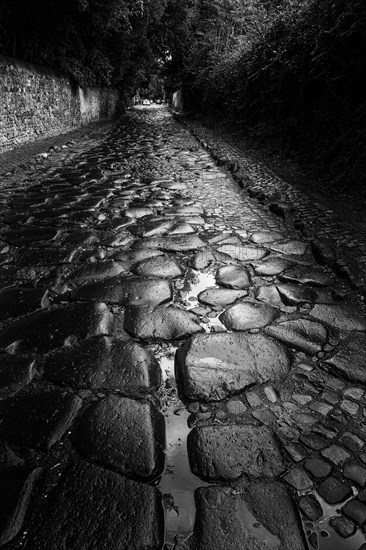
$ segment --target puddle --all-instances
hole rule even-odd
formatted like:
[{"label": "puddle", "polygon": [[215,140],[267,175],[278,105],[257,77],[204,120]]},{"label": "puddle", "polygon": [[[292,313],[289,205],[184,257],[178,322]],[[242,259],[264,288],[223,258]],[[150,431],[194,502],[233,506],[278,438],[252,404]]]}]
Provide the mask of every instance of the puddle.
[{"label": "puddle", "polygon": [[256,538],[267,545],[268,545],[268,549],[275,550],[281,550],[281,543],[280,539],[269,531],[261,524],[257,520],[250,511],[244,500],[240,500],[238,504],[238,510],[240,519],[245,529],[249,534],[253,534]]},{"label": "puddle", "polygon": [[[206,307],[198,301],[198,295],[205,290],[212,287],[219,288],[216,284],[214,272],[202,272],[190,269],[187,272],[182,288],[179,289],[182,295],[182,297],[186,302],[187,311],[199,307]],[[219,318],[220,312],[218,312],[216,317],[211,318],[207,321],[202,321],[201,324],[204,328],[206,332],[214,332],[216,331],[227,332],[226,327],[220,322]]]},{"label": "puddle", "polygon": [[190,303],[186,305],[188,310],[203,305],[198,302],[197,296],[203,291],[210,287],[216,286],[215,275],[213,272],[206,272],[208,273],[200,272],[192,269],[188,269],[184,282],[184,284],[180,290],[184,300]]},{"label": "puddle", "polygon": [[165,521],[165,544],[172,548],[177,541],[181,542],[188,539],[193,532],[196,510],[194,496],[194,491],[199,487],[210,485],[193,474],[190,469],[187,448],[187,437],[190,431],[187,424],[189,413],[177,396],[174,374],[174,353],[176,348],[170,346],[166,354],[159,359],[165,384],[171,393],[170,403],[163,412],[166,420],[166,468],[158,486],[162,493],[166,512]]},{"label": "puddle", "polygon": [[[341,537],[332,527],[329,523],[330,518],[337,516],[342,516],[340,511],[343,506],[357,494],[357,490],[353,488],[354,493],[352,497],[343,502],[336,505],[330,505],[321,497],[315,492],[309,494],[313,494],[320,504],[324,513],[321,519],[315,523],[313,523],[303,517],[303,524],[308,540],[312,533],[316,533],[318,536],[318,550],[358,550],[366,541],[366,537],[359,528],[354,535],[346,539]],[[310,541],[309,542],[309,550],[315,550]]]}]

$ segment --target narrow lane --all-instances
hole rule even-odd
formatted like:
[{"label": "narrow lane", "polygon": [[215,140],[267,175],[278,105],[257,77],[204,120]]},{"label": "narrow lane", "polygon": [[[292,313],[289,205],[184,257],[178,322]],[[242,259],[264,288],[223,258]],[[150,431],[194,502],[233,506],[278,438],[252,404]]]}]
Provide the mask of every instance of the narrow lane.
[{"label": "narrow lane", "polygon": [[0,545],[10,549],[43,550],[119,549],[262,550],[277,549],[364,550],[363,526],[366,522],[366,474],[365,313],[356,293],[327,266],[316,264],[310,244],[292,226],[246,195],[166,108],[131,110],[105,138],[84,143],[71,161],[60,161],[16,188],[2,184],[0,230],[0,460],[3,497]]}]

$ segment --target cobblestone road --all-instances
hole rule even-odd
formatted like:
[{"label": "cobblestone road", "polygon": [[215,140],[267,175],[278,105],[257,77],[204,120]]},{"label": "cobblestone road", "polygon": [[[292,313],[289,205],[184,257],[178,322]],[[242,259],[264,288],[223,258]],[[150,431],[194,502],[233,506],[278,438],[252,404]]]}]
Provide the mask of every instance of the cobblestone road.
[{"label": "cobblestone road", "polygon": [[[287,182],[262,162],[256,160],[228,134],[215,131],[192,119],[182,118],[184,122],[201,142],[213,155],[219,163],[233,172],[233,176],[246,190],[251,195],[269,208],[275,202],[280,202],[287,207],[277,213],[292,219],[307,237],[314,236],[328,241],[338,252],[338,271],[349,277],[351,284],[366,293],[366,244],[365,193],[355,191],[350,196],[345,183],[343,190],[336,193],[328,183],[320,189],[313,183],[309,185],[295,177],[296,185]],[[357,195],[360,201],[357,206]]]},{"label": "cobblestone road", "polygon": [[165,108],[133,110],[108,134],[81,139],[73,153],[54,157],[54,161],[18,174],[18,186],[11,175],[2,179],[0,191],[0,474],[1,493],[0,546],[10,550],[145,550],[149,549],[230,550],[365,550],[366,514],[366,323],[364,307],[356,290],[334,273],[334,251],[323,239],[306,239],[291,223],[243,192],[227,173],[218,168],[207,151]]}]

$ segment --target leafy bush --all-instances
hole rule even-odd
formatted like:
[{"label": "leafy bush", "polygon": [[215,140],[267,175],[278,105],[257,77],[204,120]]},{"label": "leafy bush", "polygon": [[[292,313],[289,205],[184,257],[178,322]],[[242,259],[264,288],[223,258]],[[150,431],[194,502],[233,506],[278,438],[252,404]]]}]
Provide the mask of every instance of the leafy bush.
[{"label": "leafy bush", "polygon": [[264,129],[288,142],[292,147],[310,152],[329,165],[335,174],[346,174],[350,179],[365,178],[366,99],[364,77],[366,73],[366,12],[363,0],[348,2],[341,0],[295,0],[263,2],[256,0],[215,1],[211,6],[211,15],[205,0],[200,0],[200,16],[190,28],[194,39],[186,50],[186,60],[182,72],[183,86],[187,108],[214,113],[247,127]]}]

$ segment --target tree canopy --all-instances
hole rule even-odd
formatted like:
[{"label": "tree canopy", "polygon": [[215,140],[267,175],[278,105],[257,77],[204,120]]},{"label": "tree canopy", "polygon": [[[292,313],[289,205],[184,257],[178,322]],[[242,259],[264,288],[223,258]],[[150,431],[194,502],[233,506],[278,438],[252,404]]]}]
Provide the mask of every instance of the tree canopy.
[{"label": "tree canopy", "polygon": [[147,77],[149,72],[154,68],[154,63],[160,52],[161,42],[157,39],[160,22],[165,10],[165,0],[3,0],[0,4],[0,53],[33,63],[47,66],[69,74],[79,85],[111,85],[120,87],[131,86]]}]

